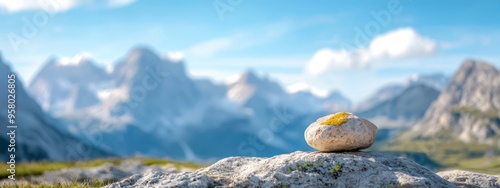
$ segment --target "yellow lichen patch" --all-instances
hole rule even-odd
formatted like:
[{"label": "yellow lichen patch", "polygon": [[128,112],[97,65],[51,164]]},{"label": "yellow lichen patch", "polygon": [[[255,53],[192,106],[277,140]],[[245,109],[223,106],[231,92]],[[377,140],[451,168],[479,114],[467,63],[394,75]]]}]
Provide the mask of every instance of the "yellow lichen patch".
[{"label": "yellow lichen patch", "polygon": [[338,112],[330,117],[330,118],[320,124],[322,125],[326,125],[339,126],[346,122],[347,122],[347,117],[351,114],[344,112]]}]

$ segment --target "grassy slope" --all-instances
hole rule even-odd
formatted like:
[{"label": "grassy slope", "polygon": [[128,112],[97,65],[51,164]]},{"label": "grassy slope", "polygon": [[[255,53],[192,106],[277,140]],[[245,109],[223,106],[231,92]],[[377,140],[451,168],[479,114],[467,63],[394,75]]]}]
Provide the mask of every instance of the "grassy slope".
[{"label": "grassy slope", "polygon": [[[394,139],[381,142],[376,144],[376,150],[391,151],[402,151],[421,152],[425,153],[438,163],[444,166],[444,169],[460,169],[491,174],[500,174],[500,147],[498,146],[476,143],[465,143],[458,140],[454,135],[450,134],[453,130],[444,130],[430,138],[420,138],[416,137],[407,129],[403,134]],[[482,111],[473,107],[456,105],[451,108],[451,113],[461,116],[470,115],[480,119],[488,119],[495,122],[499,117],[500,112],[496,111]]]},{"label": "grassy slope", "polygon": [[432,159],[440,164],[446,169],[460,169],[491,174],[500,174],[500,149],[490,145],[475,143],[466,143],[456,140],[423,139],[418,139],[412,140],[399,138],[379,145],[377,150],[388,151],[416,151],[425,153]]},{"label": "grassy slope", "polygon": [[[109,159],[100,159],[88,161],[68,162],[47,162],[25,163],[16,164],[16,179],[22,179],[29,176],[40,175],[47,171],[52,171],[61,170],[67,168],[81,168],[96,167],[108,163],[119,165],[124,159],[111,158]],[[133,160],[137,160],[142,162],[147,165],[165,165],[170,164],[174,165],[177,169],[184,168],[188,168],[197,169],[205,166],[193,163],[185,162],[179,162],[166,159],[144,158],[132,158]],[[109,183],[106,182],[92,181],[92,180],[84,184],[84,186],[80,185],[75,182],[71,184],[42,185],[36,186],[39,187],[55,188],[62,187],[101,187]],[[9,174],[8,170],[0,170],[0,175],[2,179],[6,179]],[[7,169],[9,166],[5,163],[0,163],[0,169]],[[20,186],[9,186],[12,187],[31,187],[26,185],[22,185]]]}]

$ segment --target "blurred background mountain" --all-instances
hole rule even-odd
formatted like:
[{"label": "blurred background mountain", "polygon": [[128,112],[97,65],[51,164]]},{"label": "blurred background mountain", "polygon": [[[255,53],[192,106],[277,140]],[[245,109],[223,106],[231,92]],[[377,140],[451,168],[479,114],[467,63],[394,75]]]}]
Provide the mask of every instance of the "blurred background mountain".
[{"label": "blurred background mountain", "polygon": [[[92,59],[81,57],[71,62],[63,62],[59,59],[50,59],[27,87],[29,94],[22,87],[18,87],[18,95],[23,99],[18,105],[22,127],[19,136],[21,146],[20,159],[24,161],[41,160],[75,160],[113,156],[128,157],[135,156],[166,157],[178,160],[209,162],[228,156],[268,156],[300,150],[313,150],[303,142],[303,132],[306,126],[318,117],[339,111],[352,111],[376,123],[379,127],[376,149],[401,152],[434,167],[444,164],[450,166],[469,160],[476,160],[499,155],[497,145],[500,133],[499,107],[500,101],[495,94],[500,92],[500,75],[494,66],[478,60],[466,60],[452,78],[439,74],[415,75],[402,82],[382,87],[360,104],[354,104],[337,90],[323,96],[318,96],[309,89],[287,91],[271,77],[248,70],[220,85],[207,79],[193,79],[186,74],[184,62],[160,57],[152,49],[145,47],[135,47],[119,60],[112,72],[104,70],[95,64]],[[2,61],[2,69],[6,75],[12,70]],[[459,147],[454,149],[449,147],[458,144],[469,147],[471,151]],[[68,159],[68,149],[76,150]],[[432,156],[418,155],[420,151]],[[4,143],[8,141],[4,135]],[[428,147],[434,147],[432,152]]]},{"label": "blurred background mountain", "polygon": [[[430,168],[456,168],[500,173],[500,82],[498,48],[500,44],[497,1],[465,2],[397,1],[360,3],[327,1],[307,2],[230,1],[218,0],[207,3],[194,3],[183,1],[91,1],[70,0],[65,3],[47,4],[50,10],[34,1],[0,2],[0,19],[7,20],[0,29],[0,34],[7,36],[0,44],[0,88],[7,88],[7,74],[17,73],[18,160],[23,162],[38,161],[64,161],[114,157],[124,158],[140,156],[206,163],[230,156],[270,156],[299,150],[313,151],[305,142],[303,135],[305,128],[319,117],[340,111],[352,112],[375,123],[379,128],[375,145],[369,149],[385,151],[408,157]],[[9,140],[6,134],[0,134],[0,145],[7,145]],[[7,151],[0,150],[1,160],[7,160]],[[0,122],[7,122],[5,115],[0,115]],[[0,114],[7,114],[6,109],[0,106]],[[6,98],[7,92],[2,91],[0,98]],[[0,131],[7,132],[6,127],[0,127]]]}]

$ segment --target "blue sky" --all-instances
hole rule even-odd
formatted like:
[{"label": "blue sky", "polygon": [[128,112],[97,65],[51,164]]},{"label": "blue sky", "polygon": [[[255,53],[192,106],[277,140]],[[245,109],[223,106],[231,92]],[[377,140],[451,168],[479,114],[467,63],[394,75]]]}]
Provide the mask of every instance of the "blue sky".
[{"label": "blue sky", "polygon": [[[190,1],[172,0],[161,1],[143,0],[69,0],[59,4],[54,0],[41,0],[41,5],[35,0],[12,1],[0,0],[0,51],[27,83],[49,57],[69,57],[88,52],[102,67],[110,66],[126,54],[135,45],[148,45],[160,54],[166,56],[175,54],[183,56],[189,71],[195,77],[208,77],[221,82],[230,76],[250,68],[275,79],[286,87],[298,83],[304,83],[320,90],[339,90],[355,101],[359,101],[384,84],[401,81],[413,74],[442,72],[451,75],[466,58],[481,59],[500,66],[500,13],[497,9],[500,5],[499,1],[438,1],[393,0],[373,1],[305,1],[221,0]],[[22,33],[28,25],[33,25],[36,30]]]}]

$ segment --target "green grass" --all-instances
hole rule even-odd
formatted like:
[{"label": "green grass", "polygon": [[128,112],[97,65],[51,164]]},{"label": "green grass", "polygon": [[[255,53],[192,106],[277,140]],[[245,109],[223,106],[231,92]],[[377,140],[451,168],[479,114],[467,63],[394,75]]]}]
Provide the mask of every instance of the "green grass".
[{"label": "green grass", "polygon": [[197,169],[205,167],[204,165],[188,162],[182,162],[166,159],[148,158],[139,158],[139,160],[148,166],[153,165],[165,165],[170,164],[174,165],[175,168],[179,169],[184,168],[188,168]]},{"label": "green grass", "polygon": [[331,161],[326,160],[328,159],[319,159],[318,161],[310,162],[305,162],[301,164],[293,166],[288,166],[285,170],[289,173],[291,173],[295,171],[306,172],[315,172],[317,173],[321,171],[320,169],[322,168],[323,164],[328,164],[335,163],[329,168],[329,172],[334,178],[338,178],[341,175],[342,171],[343,163],[339,162]]},{"label": "green grass", "polygon": [[[115,165],[120,165],[123,160],[130,160],[128,159],[108,158],[110,159],[99,159],[86,161],[68,162],[42,162],[24,163],[20,163],[16,164],[16,180],[25,178],[29,176],[42,175],[44,172],[61,170],[67,168],[84,168],[95,167],[103,165],[107,163],[111,163]],[[167,159],[145,158],[130,158],[133,160],[137,160],[143,163],[148,166],[153,165],[166,165],[171,164],[178,169],[185,168],[198,169],[204,167],[203,165],[193,163],[185,162],[180,162]],[[44,184],[36,186],[37,187],[51,188],[54,187],[101,187],[107,184],[107,182],[92,181],[86,182],[82,185],[78,185],[76,181],[71,184],[66,184],[46,185]],[[6,178],[10,175],[9,171],[5,170],[0,170],[0,175],[2,179]],[[5,169],[9,168],[6,163],[0,163],[0,169]],[[10,186],[13,187],[33,187],[26,185],[20,185],[18,186]]]},{"label": "green grass", "polygon": [[273,186],[273,188],[289,188],[289,186],[285,184],[281,183],[276,184],[278,185]]},{"label": "green grass", "polygon": [[474,116],[479,118],[492,119],[500,117],[497,115],[500,114],[496,111],[491,110],[489,111],[482,111],[476,108],[468,106],[457,105],[452,107],[452,112],[462,114],[470,114]]},{"label": "green grass", "polygon": [[338,178],[342,172],[342,168],[343,164],[341,163],[337,163],[329,169],[329,172],[336,178]]},{"label": "green grass", "polygon": [[[443,166],[443,168],[439,170],[458,169],[484,173],[493,174],[500,174],[500,149],[491,145],[476,143],[465,143],[458,140],[438,139],[414,139],[410,140],[406,139],[397,139],[380,145],[378,149],[384,151],[402,151],[421,152],[425,153],[433,160]],[[487,152],[490,152],[490,157],[485,156]]]},{"label": "green grass", "polygon": [[[116,165],[121,163],[121,159],[99,159],[95,160],[88,161],[68,162],[45,162],[23,163],[16,163],[16,178],[29,176],[34,175],[40,175],[47,171],[53,171],[68,168],[74,167],[78,168],[89,167],[94,167],[102,165],[106,163],[112,163]],[[10,173],[6,170],[2,170],[0,173],[0,178],[7,178]],[[6,169],[10,167],[5,163],[0,163],[0,169]]]},{"label": "green grass", "polygon": [[111,183],[111,182],[96,181],[92,181],[81,183],[74,181],[75,182],[67,183],[57,183],[52,185],[46,184],[35,185],[21,184],[7,185],[3,185],[2,188],[85,188],[102,187],[107,185]]}]

